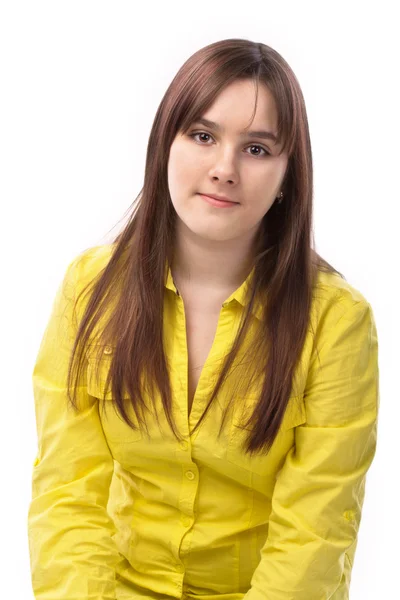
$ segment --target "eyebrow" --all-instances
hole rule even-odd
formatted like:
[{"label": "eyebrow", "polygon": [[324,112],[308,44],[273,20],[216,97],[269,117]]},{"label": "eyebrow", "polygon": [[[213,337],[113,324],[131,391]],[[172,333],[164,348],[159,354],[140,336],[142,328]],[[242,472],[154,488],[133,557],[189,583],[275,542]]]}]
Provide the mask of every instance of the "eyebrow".
[{"label": "eyebrow", "polygon": [[[263,130],[253,130],[246,132],[241,132],[241,135],[244,136],[260,138],[265,139],[270,139],[277,143],[277,138],[272,132]],[[202,124],[207,127],[214,129],[217,131],[222,131],[223,129],[220,125],[213,121],[200,117],[193,122],[193,124],[197,123]]]}]

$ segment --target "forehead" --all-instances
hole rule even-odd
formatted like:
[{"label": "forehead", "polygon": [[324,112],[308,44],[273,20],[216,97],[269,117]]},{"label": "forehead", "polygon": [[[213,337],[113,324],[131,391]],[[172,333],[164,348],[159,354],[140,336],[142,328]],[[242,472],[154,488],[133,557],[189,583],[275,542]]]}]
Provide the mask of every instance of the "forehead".
[{"label": "forehead", "polygon": [[[251,127],[251,129],[266,129],[276,133],[276,126],[278,118],[277,109],[274,97],[270,90],[263,84],[258,85],[258,94],[256,99],[256,88],[252,81],[248,80],[239,80],[231,83],[220,92],[212,104],[199,116],[219,124],[221,131],[230,127],[240,133]],[[252,117],[255,107],[257,99],[257,106],[253,120]]]}]

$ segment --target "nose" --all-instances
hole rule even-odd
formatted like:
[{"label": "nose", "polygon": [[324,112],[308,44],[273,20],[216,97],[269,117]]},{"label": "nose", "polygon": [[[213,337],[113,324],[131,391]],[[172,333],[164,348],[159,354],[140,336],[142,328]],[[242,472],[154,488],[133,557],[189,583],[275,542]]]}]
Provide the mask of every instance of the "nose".
[{"label": "nose", "polygon": [[209,173],[212,179],[220,181],[224,183],[227,182],[232,184],[238,181],[238,175],[233,156],[228,155],[228,153],[223,154],[225,155],[220,154],[214,164],[210,169]]}]

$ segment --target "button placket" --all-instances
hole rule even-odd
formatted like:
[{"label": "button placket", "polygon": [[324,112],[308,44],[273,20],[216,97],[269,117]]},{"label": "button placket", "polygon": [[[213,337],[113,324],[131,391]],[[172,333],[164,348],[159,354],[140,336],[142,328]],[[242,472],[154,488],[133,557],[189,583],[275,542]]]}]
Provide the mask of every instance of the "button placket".
[{"label": "button placket", "polygon": [[182,520],[182,524],[186,527],[189,527],[191,524],[192,519],[188,516],[183,516]]}]

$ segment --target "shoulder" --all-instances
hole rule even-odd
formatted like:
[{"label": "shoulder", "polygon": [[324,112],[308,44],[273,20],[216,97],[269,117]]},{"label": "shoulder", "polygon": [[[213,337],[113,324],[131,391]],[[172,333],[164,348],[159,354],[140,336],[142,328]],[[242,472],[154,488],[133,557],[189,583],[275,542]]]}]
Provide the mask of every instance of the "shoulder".
[{"label": "shoulder", "polygon": [[352,321],[363,318],[363,316],[368,315],[370,320],[374,319],[371,306],[366,297],[361,290],[339,275],[335,273],[328,273],[323,271],[319,271],[315,287],[314,286],[311,313],[311,319],[316,331],[320,334],[330,332],[332,327],[340,322],[347,321]]},{"label": "shoulder", "polygon": [[340,305],[341,310],[348,310],[353,306],[360,303],[364,305],[370,304],[364,294],[359,289],[336,273],[328,273],[319,271],[317,281],[314,290],[314,303],[327,309],[336,305]]},{"label": "shoulder", "polygon": [[316,285],[316,289],[320,295],[326,297],[326,299],[330,298],[333,296],[339,297],[344,301],[350,303],[363,302],[367,302],[367,299],[361,291],[341,276],[335,273],[328,273],[323,271],[319,271]]},{"label": "shoulder", "polygon": [[80,288],[91,282],[106,266],[111,257],[114,246],[113,244],[105,244],[87,248],[74,256],[68,265],[67,270],[68,279],[73,281],[76,286]]}]

